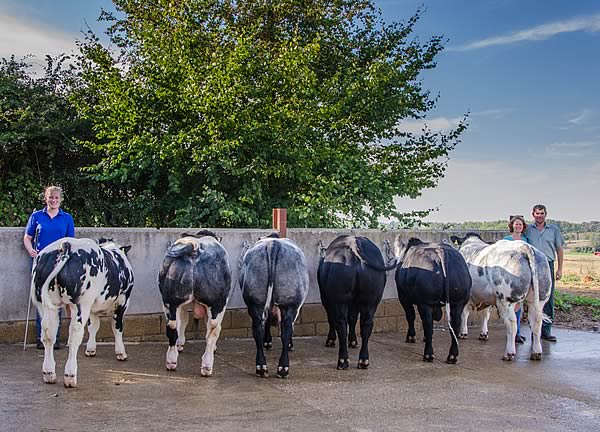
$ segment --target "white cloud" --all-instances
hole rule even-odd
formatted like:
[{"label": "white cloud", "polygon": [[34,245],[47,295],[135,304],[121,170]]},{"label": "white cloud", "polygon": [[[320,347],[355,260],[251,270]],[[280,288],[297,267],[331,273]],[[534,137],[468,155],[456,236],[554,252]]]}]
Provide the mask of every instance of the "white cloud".
[{"label": "white cloud", "polygon": [[416,120],[412,119],[405,120],[400,123],[399,128],[402,132],[407,132],[416,135],[421,135],[423,129],[427,126],[428,129],[435,132],[441,131],[442,132],[448,132],[454,129],[459,125],[463,118],[458,118],[436,117],[438,118]]},{"label": "white cloud", "polygon": [[585,141],[581,142],[566,142],[554,143],[547,145],[544,149],[545,154],[550,157],[554,158],[571,157],[569,158],[578,157],[582,157],[588,155],[597,149],[595,142]]},{"label": "white cloud", "polygon": [[449,47],[448,51],[465,51],[479,49],[494,46],[511,44],[523,41],[542,40],[548,39],[558,34],[581,31],[596,32],[600,32],[600,14],[596,14],[588,17],[579,17],[564,21],[559,21],[540,25],[527,29],[515,32],[505,35],[487,38],[456,47]]},{"label": "white cloud", "polygon": [[508,113],[512,112],[512,109],[504,108],[499,108],[495,109],[488,109],[480,111],[473,112],[472,114],[473,116],[488,117],[492,118],[497,119],[504,117]]},{"label": "white cloud", "polygon": [[575,117],[573,117],[568,119],[568,122],[575,125],[579,125],[583,123],[586,119],[590,117],[592,111],[588,109],[584,109],[579,113],[571,115]]},{"label": "white cloud", "polygon": [[439,207],[439,211],[431,214],[426,220],[439,222],[486,221],[505,219],[510,214],[520,214],[529,215],[534,204],[543,203],[549,208],[549,218],[577,222],[598,220],[600,213],[600,200],[592,199],[600,186],[600,161],[574,169],[567,166],[557,166],[553,164],[532,164],[530,160],[519,163],[510,163],[506,161],[471,161],[451,159],[445,177],[436,189],[427,190],[416,200],[396,198],[397,209],[404,212]]},{"label": "white cloud", "polygon": [[54,56],[64,52],[69,54],[75,47],[75,35],[63,32],[52,28],[40,23],[26,21],[24,18],[7,15],[5,11],[1,11],[0,18],[0,57],[9,57],[14,54],[17,59],[31,54],[39,62],[43,60],[47,54]]}]

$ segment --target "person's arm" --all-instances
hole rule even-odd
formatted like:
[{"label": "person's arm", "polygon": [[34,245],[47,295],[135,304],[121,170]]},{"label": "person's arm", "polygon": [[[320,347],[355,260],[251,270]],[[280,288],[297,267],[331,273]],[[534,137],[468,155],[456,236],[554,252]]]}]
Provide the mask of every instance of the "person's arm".
[{"label": "person's arm", "polygon": [[25,234],[23,240],[24,245],[26,250],[30,257],[34,258],[37,256],[37,252],[33,246],[33,237],[27,234]]},{"label": "person's arm", "polygon": [[560,280],[562,276],[563,260],[563,256],[564,256],[562,247],[557,247],[557,251],[556,249],[558,261],[558,265],[556,273],[556,280]]}]

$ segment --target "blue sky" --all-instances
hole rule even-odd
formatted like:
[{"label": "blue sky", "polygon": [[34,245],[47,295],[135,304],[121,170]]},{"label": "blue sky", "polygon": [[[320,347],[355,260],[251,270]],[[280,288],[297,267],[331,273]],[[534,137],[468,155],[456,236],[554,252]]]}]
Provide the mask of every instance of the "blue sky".
[{"label": "blue sky", "polygon": [[[517,213],[529,215],[533,203],[546,203],[551,218],[575,221],[600,220],[600,44],[600,2],[593,0],[560,1],[556,0],[376,0],[386,21],[406,20],[422,4],[427,9],[416,28],[416,35],[423,41],[432,35],[443,35],[448,39],[447,48],[438,58],[438,67],[422,75],[425,87],[440,96],[438,105],[425,121],[433,130],[445,130],[454,125],[469,110],[469,127],[460,144],[451,155],[446,176],[436,189],[424,191],[423,196],[415,200],[398,199],[398,207],[405,211],[439,207],[427,220],[434,221],[495,220]],[[102,6],[111,9],[110,0],[0,0],[0,56],[57,53],[70,50],[87,22],[95,31],[103,27],[95,21]],[[406,121],[405,130],[420,130],[422,123]]]}]

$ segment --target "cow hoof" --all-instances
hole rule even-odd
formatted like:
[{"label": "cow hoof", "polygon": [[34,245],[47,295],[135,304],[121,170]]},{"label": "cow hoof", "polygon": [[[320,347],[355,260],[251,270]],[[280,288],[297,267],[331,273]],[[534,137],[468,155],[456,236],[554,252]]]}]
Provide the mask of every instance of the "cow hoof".
[{"label": "cow hoof", "polygon": [[166,370],[169,371],[176,371],[177,365],[177,363],[173,362],[167,362],[166,365]]},{"label": "cow hoof", "polygon": [[178,352],[182,352],[184,350],[184,346],[182,345],[177,345],[177,350]]},{"label": "cow hoof", "polygon": [[279,366],[277,370],[277,377],[282,378],[287,378],[289,374],[289,367],[283,367]]},{"label": "cow hoof", "polygon": [[513,361],[515,357],[515,356],[514,352],[513,354],[505,354],[502,358],[502,360],[507,361]]},{"label": "cow hoof", "polygon": [[488,341],[489,335],[488,337],[488,333],[481,333],[479,336],[479,340],[484,341]]},{"label": "cow hoof", "polygon": [[43,378],[45,383],[50,384],[55,384],[57,381],[57,377],[56,373],[52,372],[43,372]]},{"label": "cow hoof", "polygon": [[65,373],[64,378],[64,387],[67,388],[76,388],[77,386],[77,379],[76,375],[66,375]]},{"label": "cow hoof", "polygon": [[269,376],[268,371],[267,365],[256,365],[256,375],[259,377],[266,378]]},{"label": "cow hoof", "polygon": [[126,353],[117,353],[116,356],[117,360],[122,361],[126,361],[128,357]]},{"label": "cow hoof", "polygon": [[209,377],[212,376],[213,371],[211,367],[203,366],[201,369],[201,376],[205,377]]},{"label": "cow hoof", "polygon": [[264,342],[263,344],[263,348],[267,350],[269,350],[273,347],[273,343],[271,342]]},{"label": "cow hoof", "polygon": [[468,334],[466,333],[459,333],[458,338],[459,339],[466,339],[468,338]]},{"label": "cow hoof", "polygon": [[408,343],[416,343],[416,337],[414,336],[407,336],[405,342]]},{"label": "cow hoof", "polygon": [[335,347],[335,340],[331,339],[327,339],[325,343],[325,347],[331,347],[329,348]]},{"label": "cow hoof", "polygon": [[349,367],[349,359],[339,359],[337,365],[337,369],[340,370],[347,370]]},{"label": "cow hoof", "polygon": [[369,360],[367,359],[359,359],[358,364],[358,369],[368,369],[369,367]]},{"label": "cow hoof", "polygon": [[432,353],[431,355],[424,355],[423,357],[423,361],[428,362],[434,362],[432,361],[436,358],[435,357]]},{"label": "cow hoof", "polygon": [[530,360],[534,360],[538,361],[542,360],[542,353],[531,353],[530,358]]},{"label": "cow hoof", "polygon": [[85,356],[89,357],[93,357],[96,356],[96,350],[86,350],[85,352]]},{"label": "cow hoof", "polygon": [[358,341],[356,340],[350,340],[348,344],[348,347],[351,348],[357,348],[358,346]]},{"label": "cow hoof", "polygon": [[456,364],[458,356],[451,354],[447,356],[446,363],[448,364]]}]

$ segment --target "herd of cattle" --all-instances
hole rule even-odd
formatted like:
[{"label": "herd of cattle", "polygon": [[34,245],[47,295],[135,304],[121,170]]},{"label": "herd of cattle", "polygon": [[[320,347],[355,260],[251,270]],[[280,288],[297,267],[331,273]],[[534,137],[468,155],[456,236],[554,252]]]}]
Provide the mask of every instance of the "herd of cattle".
[{"label": "herd of cattle", "polygon": [[[366,237],[343,235],[335,239],[321,255],[317,275],[321,300],[327,314],[329,330],[325,345],[334,348],[337,335],[339,350],[337,369],[349,368],[348,348],[359,347],[355,329],[359,318],[361,342],[357,368],[369,368],[368,342],[372,331],[375,312],[383,296],[387,271],[394,270],[399,301],[403,306],[408,324],[406,343],[416,343],[415,305],[421,318],[425,343],[423,360],[430,362],[434,359],[432,342],[433,322],[441,320],[445,309],[451,336],[451,344],[446,363],[456,363],[459,355],[458,339],[467,338],[467,321],[469,309],[486,310],[479,339],[487,339],[487,322],[493,305],[505,323],[507,338],[503,360],[512,360],[515,355],[516,316],[514,310],[517,303],[526,300],[533,335],[531,360],[540,360],[542,353],[540,338],[544,305],[550,296],[551,284],[550,268],[543,254],[526,242],[502,240],[490,245],[476,234],[470,233],[463,238],[451,237],[458,250],[448,243],[425,243],[413,237],[406,243],[397,238],[395,244],[395,261],[387,266],[378,247]],[[99,314],[112,313],[116,359],[126,360],[127,356],[123,342],[123,323],[134,281],[133,270],[126,256],[129,247],[122,247],[110,240],[64,238],[49,245],[36,258],[32,272],[31,295],[42,317],[42,337],[45,353],[42,371],[45,383],[56,383],[56,377],[53,347],[59,322],[59,309],[66,305],[71,311],[68,345],[69,352],[64,374],[64,387],[77,387],[77,354],[87,324],[89,335],[85,351],[86,356],[96,355],[96,335],[100,323]],[[216,345],[231,288],[231,271],[227,252],[214,232],[203,230],[193,235],[185,234],[168,247],[157,278],[167,322],[166,332],[169,342],[166,358],[166,370],[176,370],[179,351],[183,350],[190,308],[195,318],[206,320],[206,348],[202,357],[201,376],[212,376]],[[239,284],[252,321],[252,331],[256,346],[256,375],[267,378],[268,370],[264,350],[272,347],[269,322],[279,323],[282,349],[277,369],[277,377],[287,377],[289,373],[289,353],[293,348],[293,325],[308,294],[309,278],[305,254],[293,241],[274,234],[258,241],[246,251],[240,263]]]}]

